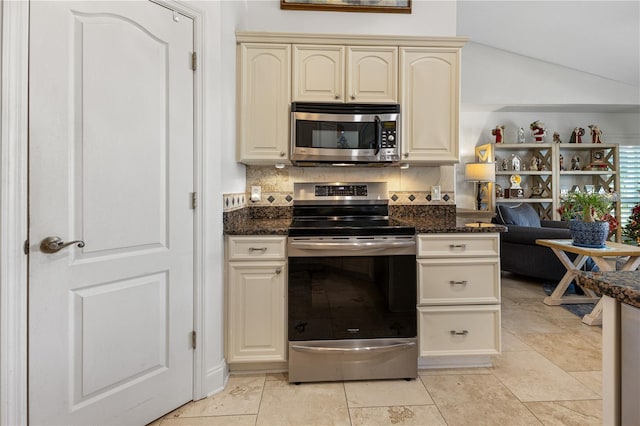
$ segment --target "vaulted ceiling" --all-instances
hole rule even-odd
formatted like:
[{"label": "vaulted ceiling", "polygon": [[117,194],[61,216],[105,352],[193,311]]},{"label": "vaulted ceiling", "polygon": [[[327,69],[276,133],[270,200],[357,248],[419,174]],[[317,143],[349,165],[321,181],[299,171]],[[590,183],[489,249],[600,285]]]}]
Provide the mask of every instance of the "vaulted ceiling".
[{"label": "vaulted ceiling", "polygon": [[606,79],[631,85],[640,90],[640,1],[635,0],[621,1],[556,1],[549,0],[528,1],[503,1],[457,0],[457,34],[471,37],[473,42],[587,73]]}]

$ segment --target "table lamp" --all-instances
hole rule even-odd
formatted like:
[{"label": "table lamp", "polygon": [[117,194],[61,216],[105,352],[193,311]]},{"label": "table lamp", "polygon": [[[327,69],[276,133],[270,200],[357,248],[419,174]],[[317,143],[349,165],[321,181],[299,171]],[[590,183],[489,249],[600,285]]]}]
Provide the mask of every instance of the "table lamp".
[{"label": "table lamp", "polygon": [[465,166],[465,181],[477,183],[477,210],[481,210],[482,192],[482,184],[488,182],[495,182],[495,164],[486,162],[484,163],[467,163]]}]

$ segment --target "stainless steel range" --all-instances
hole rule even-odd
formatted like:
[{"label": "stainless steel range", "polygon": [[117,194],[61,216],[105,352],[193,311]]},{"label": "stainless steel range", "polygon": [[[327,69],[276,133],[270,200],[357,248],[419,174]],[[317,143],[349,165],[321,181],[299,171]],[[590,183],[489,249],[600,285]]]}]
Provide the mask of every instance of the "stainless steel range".
[{"label": "stainless steel range", "polygon": [[288,247],[289,264],[288,297],[289,382],[410,378],[417,377],[416,253],[414,228],[392,221],[388,215],[388,195],[386,183],[339,183],[294,183],[293,221],[289,230]]}]

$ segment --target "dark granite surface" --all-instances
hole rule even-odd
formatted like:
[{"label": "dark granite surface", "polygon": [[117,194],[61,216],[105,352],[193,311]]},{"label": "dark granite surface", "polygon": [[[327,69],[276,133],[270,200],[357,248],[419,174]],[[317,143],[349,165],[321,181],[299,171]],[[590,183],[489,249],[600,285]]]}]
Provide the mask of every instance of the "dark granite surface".
[{"label": "dark granite surface", "polygon": [[598,293],[614,298],[623,303],[640,308],[640,271],[611,271],[609,272],[583,272],[577,277],[579,284]]},{"label": "dark granite surface", "polygon": [[[503,226],[456,226],[456,207],[451,205],[419,206],[394,205],[389,207],[390,222],[416,227],[416,233],[430,233],[481,232],[504,232],[507,228]],[[286,207],[250,207],[223,213],[223,227],[225,235],[287,235],[292,216],[292,208]]]}]

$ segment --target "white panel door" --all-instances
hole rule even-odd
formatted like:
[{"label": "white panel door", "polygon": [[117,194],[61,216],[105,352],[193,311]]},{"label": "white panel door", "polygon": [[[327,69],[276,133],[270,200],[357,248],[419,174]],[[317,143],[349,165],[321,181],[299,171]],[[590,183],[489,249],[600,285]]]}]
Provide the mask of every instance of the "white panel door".
[{"label": "white panel door", "polygon": [[[190,60],[193,48],[193,21],[147,1],[93,2],[32,2],[30,28],[30,128],[29,389],[30,424],[144,424],[192,399],[193,353],[190,336],[193,329],[193,212],[189,202],[193,184],[193,73]],[[83,240],[84,248],[74,244],[47,254],[39,242],[53,235],[65,242]]]}]

